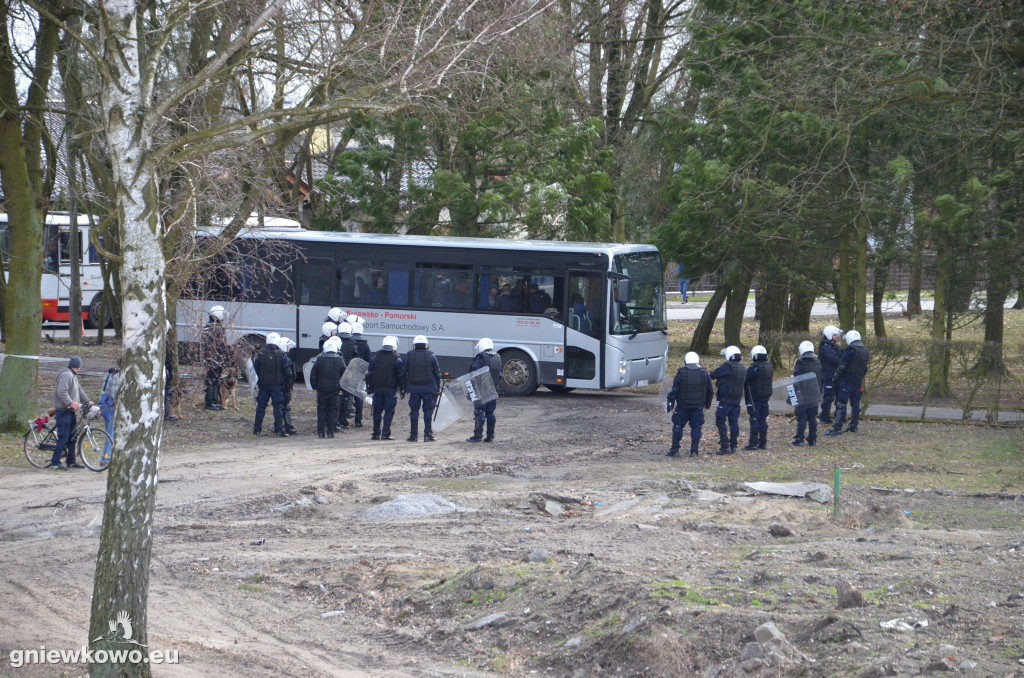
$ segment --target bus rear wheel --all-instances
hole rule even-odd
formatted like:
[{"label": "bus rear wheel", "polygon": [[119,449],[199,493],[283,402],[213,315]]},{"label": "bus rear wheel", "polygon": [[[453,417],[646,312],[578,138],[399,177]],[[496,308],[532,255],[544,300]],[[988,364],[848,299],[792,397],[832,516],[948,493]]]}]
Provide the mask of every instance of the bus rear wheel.
[{"label": "bus rear wheel", "polygon": [[537,369],[531,358],[523,351],[516,349],[511,349],[502,353],[502,392],[510,396],[527,396],[531,394],[537,389],[538,381]]}]

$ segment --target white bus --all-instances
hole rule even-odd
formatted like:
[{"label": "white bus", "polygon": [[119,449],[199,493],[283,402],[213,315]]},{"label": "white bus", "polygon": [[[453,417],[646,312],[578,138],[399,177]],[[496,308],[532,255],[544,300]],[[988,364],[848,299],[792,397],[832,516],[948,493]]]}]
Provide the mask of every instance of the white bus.
[{"label": "white bus", "polygon": [[[103,284],[98,252],[90,243],[90,229],[96,218],[81,213],[77,217],[79,244],[77,253],[70,252],[70,215],[65,212],[48,212],[44,223],[41,292],[43,322],[68,324],[69,320],[69,307],[71,276],[71,256],[77,256],[80,266],[81,296],[83,321],[89,326],[95,326],[94,321],[102,300]],[[9,253],[8,214],[4,213],[0,215],[0,251],[6,276]]]},{"label": "white bus", "polygon": [[378,350],[385,335],[398,336],[400,353],[411,349],[414,336],[426,335],[446,377],[467,373],[478,338],[490,337],[503,360],[504,393],[527,396],[541,384],[553,390],[608,389],[657,383],[665,377],[668,345],[662,262],[656,247],[636,245],[304,231],[300,228],[270,228],[241,235],[233,252],[206,268],[203,282],[191,288],[196,300],[181,299],[178,306],[178,338],[183,343],[196,342],[210,307],[220,304],[228,311],[227,333],[230,343],[247,342],[254,348],[262,345],[271,330],[296,339],[301,362],[317,353],[321,327],[331,306],[362,317],[371,349]]}]

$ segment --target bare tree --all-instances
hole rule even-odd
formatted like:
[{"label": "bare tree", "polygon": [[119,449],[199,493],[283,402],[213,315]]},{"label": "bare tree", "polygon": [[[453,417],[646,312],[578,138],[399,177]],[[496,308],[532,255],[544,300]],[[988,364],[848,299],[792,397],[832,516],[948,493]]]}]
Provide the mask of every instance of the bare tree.
[{"label": "bare tree", "polygon": [[[214,3],[175,2],[145,7],[129,0],[99,0],[88,8],[87,25],[76,37],[98,73],[102,129],[113,177],[113,203],[120,239],[120,272],[123,334],[123,384],[115,418],[116,444],[110,469],[96,574],[89,636],[94,650],[114,648],[117,641],[106,634],[110,620],[123,610],[133,619],[139,642],[145,643],[148,579],[162,422],[163,362],[167,321],[164,205],[160,202],[161,176],[192,161],[286,133],[336,121],[360,111],[390,111],[414,104],[419,98],[440,94],[449,79],[467,77],[482,69],[488,51],[501,48],[520,26],[544,12],[547,5],[527,2],[488,3],[439,1],[398,7],[384,1],[357,6],[308,5],[302,18],[315,36],[292,49],[285,37],[302,24],[283,0],[234,4],[234,22],[223,30],[224,40],[190,63],[203,64],[192,73],[177,66],[167,52],[194,16],[216,9]],[[255,70],[245,97],[223,98],[237,106],[201,107],[203,97],[217,98],[218,87],[238,86],[247,80],[235,76]],[[148,664],[108,664],[92,664],[91,675],[149,675]],[[295,88],[298,105],[288,105],[285,63],[292,63],[307,89]],[[167,120],[190,119],[181,113],[199,110],[207,116],[206,125],[174,130]],[[264,142],[264,161],[273,165],[281,150]],[[241,214],[228,229],[240,229],[245,217]],[[188,186],[186,171],[180,185]]]}]

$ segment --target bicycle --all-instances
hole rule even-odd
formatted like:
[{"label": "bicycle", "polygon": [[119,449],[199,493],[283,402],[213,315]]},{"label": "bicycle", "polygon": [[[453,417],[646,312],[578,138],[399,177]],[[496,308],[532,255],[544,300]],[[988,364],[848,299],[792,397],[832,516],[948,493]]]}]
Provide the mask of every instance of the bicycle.
[{"label": "bicycle", "polygon": [[[99,418],[99,410],[96,408],[86,413],[77,423],[71,435],[71,439],[76,445],[77,456],[87,468],[95,472],[101,472],[107,469],[110,459],[105,450],[108,442],[113,443],[112,439],[103,428],[93,427],[92,423]],[[52,455],[56,449],[57,439],[56,422],[41,421],[41,419],[29,421],[29,428],[24,437],[24,455],[31,465],[38,468],[46,468],[51,465]]]}]

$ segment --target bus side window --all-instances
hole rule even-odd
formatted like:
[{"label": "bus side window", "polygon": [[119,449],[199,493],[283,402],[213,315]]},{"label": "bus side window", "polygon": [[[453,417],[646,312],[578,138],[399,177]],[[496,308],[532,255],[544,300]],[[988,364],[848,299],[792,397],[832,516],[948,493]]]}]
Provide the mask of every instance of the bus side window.
[{"label": "bus side window", "polygon": [[300,264],[300,303],[304,305],[331,306],[331,283],[333,279],[333,262],[325,260],[311,260]]}]

